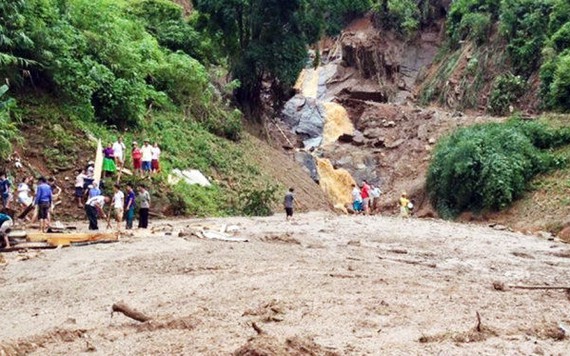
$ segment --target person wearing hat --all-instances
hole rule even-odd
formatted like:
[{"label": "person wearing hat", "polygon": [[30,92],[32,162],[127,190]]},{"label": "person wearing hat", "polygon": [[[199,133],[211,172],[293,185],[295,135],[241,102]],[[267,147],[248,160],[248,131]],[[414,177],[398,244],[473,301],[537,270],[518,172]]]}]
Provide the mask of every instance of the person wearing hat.
[{"label": "person wearing hat", "polygon": [[133,163],[133,172],[135,175],[141,173],[142,163],[142,153],[136,141],[135,140],[132,144],[132,152],[131,152]]},{"label": "person wearing hat", "polygon": [[148,139],[146,139],[142,148],[141,147],[142,159],[142,167],[143,175],[150,175],[150,174],[152,170],[152,147]]},{"label": "person wearing hat", "polygon": [[407,196],[407,194],[404,190],[404,193],[403,191],[399,200],[400,210],[400,217],[408,218],[409,216],[409,206],[408,206],[410,202]]}]

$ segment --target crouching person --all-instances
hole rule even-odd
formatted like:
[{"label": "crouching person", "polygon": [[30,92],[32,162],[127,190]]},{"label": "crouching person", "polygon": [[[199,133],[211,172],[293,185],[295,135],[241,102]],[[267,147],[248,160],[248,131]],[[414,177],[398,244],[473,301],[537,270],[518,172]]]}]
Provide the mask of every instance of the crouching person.
[{"label": "crouching person", "polygon": [[10,232],[13,225],[13,221],[11,217],[9,215],[2,213],[0,213],[0,240],[2,240],[4,249],[5,248],[11,248],[8,235]]},{"label": "crouching person", "polygon": [[110,198],[102,195],[98,195],[88,199],[85,205],[85,209],[87,217],[89,221],[89,230],[98,230],[98,215],[105,219],[106,215],[103,210],[104,204],[110,202]]}]

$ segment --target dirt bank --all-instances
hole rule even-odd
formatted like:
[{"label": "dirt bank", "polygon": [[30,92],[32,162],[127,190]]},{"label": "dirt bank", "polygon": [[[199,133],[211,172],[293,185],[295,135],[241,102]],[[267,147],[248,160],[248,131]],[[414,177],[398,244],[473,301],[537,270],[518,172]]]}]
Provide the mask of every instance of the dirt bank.
[{"label": "dirt bank", "polygon": [[[37,252],[3,254],[8,263],[0,268],[0,316],[0,351],[42,354],[179,354],[195,355],[246,354],[252,350],[270,350],[269,354],[335,354],[347,355],[378,354],[565,354],[570,348],[569,336],[562,340],[559,328],[570,325],[570,301],[562,290],[495,290],[494,285],[534,285],[551,286],[567,284],[570,279],[570,248],[566,245],[527,236],[473,226],[426,220],[402,220],[393,218],[336,216],[326,213],[311,213],[299,216],[297,222],[285,223],[282,216],[256,219],[241,218],[177,221],[155,225],[155,233],[138,233],[117,243]],[[250,238],[248,243],[229,243],[177,236],[186,225],[200,222],[213,225],[240,224],[239,236]],[[121,300],[156,320],[142,324],[119,314],[111,317],[111,306]],[[482,316],[481,332],[476,331],[476,311]]]}]

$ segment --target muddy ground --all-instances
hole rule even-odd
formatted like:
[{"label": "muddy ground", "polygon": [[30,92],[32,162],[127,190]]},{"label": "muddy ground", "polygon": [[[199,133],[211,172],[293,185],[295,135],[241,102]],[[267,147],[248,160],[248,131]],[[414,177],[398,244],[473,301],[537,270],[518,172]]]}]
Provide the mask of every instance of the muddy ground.
[{"label": "muddy ground", "polygon": [[[238,218],[174,221],[171,228],[165,221],[154,223],[154,231],[139,231],[118,243],[4,254],[6,263],[0,266],[0,353],[127,355],[134,354],[235,355],[328,355],[379,355],[466,355],[569,354],[570,336],[561,330],[570,326],[570,297],[560,290],[527,290],[508,288],[513,285],[553,286],[570,284],[570,245],[478,226],[426,220],[373,217],[336,216],[328,213],[310,213],[299,216],[295,222],[285,223],[282,215],[266,218]],[[202,240],[192,236],[177,237],[188,224],[205,223],[213,226],[239,224],[238,236],[250,239],[245,243]],[[140,323],[120,314],[111,315],[111,306],[120,300],[153,318],[152,322]],[[478,311],[481,318],[480,331],[476,331]]]}]

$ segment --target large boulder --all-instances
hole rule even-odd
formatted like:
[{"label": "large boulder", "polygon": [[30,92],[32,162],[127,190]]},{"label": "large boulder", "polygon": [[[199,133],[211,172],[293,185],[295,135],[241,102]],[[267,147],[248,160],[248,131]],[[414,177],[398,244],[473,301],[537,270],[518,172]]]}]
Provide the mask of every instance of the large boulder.
[{"label": "large boulder", "polygon": [[320,179],[318,172],[316,163],[314,157],[309,153],[300,151],[295,153],[295,158],[296,162],[300,164],[303,168],[310,176],[313,181],[318,183]]},{"label": "large boulder", "polygon": [[282,112],[283,116],[283,120],[303,141],[306,148],[318,147],[321,143],[326,115],[324,106],[315,99],[303,97],[300,93],[286,103]]}]

